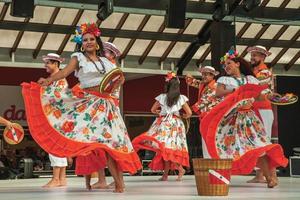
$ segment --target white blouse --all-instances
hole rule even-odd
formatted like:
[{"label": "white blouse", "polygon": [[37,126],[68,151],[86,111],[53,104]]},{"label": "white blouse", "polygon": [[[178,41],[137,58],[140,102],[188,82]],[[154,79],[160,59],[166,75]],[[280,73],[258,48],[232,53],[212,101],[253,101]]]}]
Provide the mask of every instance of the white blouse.
[{"label": "white blouse", "polygon": [[225,85],[225,89],[230,90],[236,89],[237,88],[241,85],[250,84],[254,84],[258,85],[259,83],[259,82],[254,76],[248,75],[248,76],[237,78],[236,79],[232,77],[226,76],[220,77],[217,81],[218,84],[222,84]]},{"label": "white blouse", "polygon": [[[92,62],[85,57],[82,52],[76,52],[71,55],[71,57],[76,57],[78,61],[79,65],[79,70],[75,70],[75,75],[78,79],[80,83],[80,87],[83,88],[98,86],[102,80],[105,75],[106,74],[101,74],[97,69],[93,62]],[[117,67],[107,59],[104,57],[100,57],[101,61],[103,62],[104,66],[102,66],[101,62],[97,61],[94,61],[100,71],[104,70],[105,68],[106,73],[110,72],[113,69]]]},{"label": "white blouse", "polygon": [[167,95],[165,94],[161,94],[154,99],[156,100],[160,103],[161,109],[160,115],[174,114],[179,116],[179,112],[182,108],[182,107],[188,100],[188,98],[184,95],[180,95],[179,99],[178,99],[177,103],[170,107],[167,104]]}]

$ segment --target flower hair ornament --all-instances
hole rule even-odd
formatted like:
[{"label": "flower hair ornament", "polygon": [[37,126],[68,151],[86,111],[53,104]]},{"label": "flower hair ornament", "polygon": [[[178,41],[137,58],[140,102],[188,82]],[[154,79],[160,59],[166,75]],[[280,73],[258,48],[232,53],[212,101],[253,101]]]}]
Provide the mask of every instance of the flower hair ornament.
[{"label": "flower hair ornament", "polygon": [[80,45],[82,44],[82,38],[85,34],[89,33],[95,36],[95,37],[99,37],[101,34],[101,32],[96,23],[85,23],[78,26],[76,26],[75,33],[74,37],[71,40],[71,42],[74,42]]},{"label": "flower hair ornament", "polygon": [[221,61],[220,63],[224,65],[226,60],[229,59],[237,58],[239,55],[237,49],[236,51],[233,47],[222,57],[221,57],[220,61]]},{"label": "flower hair ornament", "polygon": [[171,71],[172,72],[168,72],[165,78],[165,79],[166,82],[170,82],[171,79],[175,78],[179,79],[178,78],[175,72]]}]

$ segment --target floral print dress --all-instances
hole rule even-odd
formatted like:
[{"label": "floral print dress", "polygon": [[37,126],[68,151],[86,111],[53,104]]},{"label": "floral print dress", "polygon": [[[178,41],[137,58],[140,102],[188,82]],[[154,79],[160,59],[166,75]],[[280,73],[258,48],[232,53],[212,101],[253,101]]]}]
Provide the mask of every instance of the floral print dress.
[{"label": "floral print dress", "polygon": [[164,161],[172,161],[171,168],[177,170],[178,164],[189,167],[189,158],[186,137],[186,132],[184,124],[180,117],[179,112],[184,104],[188,101],[187,97],[181,94],[177,103],[171,107],[167,106],[166,99],[166,94],[161,94],[154,99],[159,102],[161,109],[160,116],[156,118],[149,130],[147,132],[140,135],[133,140],[134,147],[137,151],[141,149],[147,149],[156,152],[156,155],[153,159],[149,166],[153,170],[164,170]]},{"label": "floral print dress", "polygon": [[[63,157],[67,157],[82,156],[90,154],[91,152],[104,151],[110,155],[116,162],[120,170],[134,173],[142,167],[138,156],[134,150],[129,137],[126,127],[116,103],[116,99],[110,95],[92,91],[68,89],[67,90],[52,86],[42,87],[35,83],[22,83],[22,91],[25,104],[27,119],[31,134],[38,144],[46,151],[56,156]],[[93,68],[86,68],[87,61],[78,60],[80,65],[80,72],[83,78],[89,81],[88,76],[97,78],[98,71]]]},{"label": "floral print dress", "polygon": [[224,101],[212,109],[204,118],[201,125],[201,132],[205,140],[209,152],[212,158],[221,159],[233,159],[233,163],[232,174],[246,174],[251,173],[255,166],[259,157],[266,155],[270,158],[270,165],[275,167],[287,165],[287,160],[284,156],[283,151],[280,145],[270,143],[262,122],[253,110],[252,104],[254,100],[265,88],[265,87],[257,85],[257,80],[253,76],[249,77],[242,77],[238,82],[234,78],[228,77],[223,78],[217,82],[223,84],[228,88],[232,89],[237,88],[237,90],[225,98]]}]

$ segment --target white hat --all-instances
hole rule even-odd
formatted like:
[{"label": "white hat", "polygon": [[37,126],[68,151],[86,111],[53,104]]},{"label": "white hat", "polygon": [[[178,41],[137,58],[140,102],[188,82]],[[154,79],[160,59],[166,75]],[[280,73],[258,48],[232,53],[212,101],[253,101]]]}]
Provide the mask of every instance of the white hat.
[{"label": "white hat", "polygon": [[271,54],[272,53],[268,51],[265,47],[258,45],[256,46],[254,46],[247,48],[247,52],[249,53],[254,52],[258,52],[263,54],[267,56],[270,56]]},{"label": "white hat", "polygon": [[65,59],[60,57],[58,54],[53,53],[49,53],[46,55],[42,56],[42,60],[45,62],[49,60],[54,60],[59,62],[62,63]]},{"label": "white hat", "polygon": [[115,57],[120,57],[121,55],[121,53],[119,49],[112,43],[108,42],[104,42],[103,45],[103,49],[106,50],[106,49],[112,51],[115,55]]},{"label": "white hat", "polygon": [[216,71],[214,67],[210,66],[202,66],[204,67],[199,67],[199,71],[201,74],[205,72],[213,74],[215,76],[216,76],[220,73],[217,71]]}]

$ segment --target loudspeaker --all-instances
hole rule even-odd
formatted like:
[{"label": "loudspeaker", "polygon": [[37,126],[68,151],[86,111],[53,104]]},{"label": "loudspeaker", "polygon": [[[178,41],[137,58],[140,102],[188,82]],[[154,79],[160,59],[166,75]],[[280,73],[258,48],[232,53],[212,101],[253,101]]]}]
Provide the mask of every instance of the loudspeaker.
[{"label": "loudspeaker", "polygon": [[113,13],[113,0],[100,0],[98,5],[98,9],[97,18],[102,21],[106,19],[108,17]]},{"label": "loudspeaker", "polygon": [[186,3],[186,0],[169,0],[168,3],[168,7],[167,7],[165,19],[166,27],[173,28],[184,28],[185,22]]},{"label": "loudspeaker", "polygon": [[300,177],[300,157],[298,156],[292,156],[290,157],[289,158],[290,174],[291,177]]},{"label": "loudspeaker", "polygon": [[34,0],[12,0],[11,5],[10,15],[16,17],[20,17],[33,18],[34,10]]},{"label": "loudspeaker", "polygon": [[[300,103],[299,101],[295,103],[287,106],[277,106],[278,124],[278,143],[282,146],[287,157],[295,155],[294,154],[293,148],[300,146],[300,136],[299,132],[300,116],[299,114],[300,110]],[[276,81],[277,93],[282,94],[286,93],[291,92],[300,97],[300,86],[299,88],[300,77],[294,76],[280,76],[276,76]]]},{"label": "loudspeaker", "polygon": [[[299,132],[300,116],[299,114],[300,110],[300,103],[299,101],[295,103],[287,106],[277,106],[278,124],[278,142],[282,147],[284,151],[286,157],[290,157],[295,155],[294,149],[300,146],[300,136]],[[284,94],[288,92],[292,92],[298,96],[300,96],[300,86],[299,88],[300,77],[294,76],[282,76],[276,75],[276,86],[277,90],[276,92],[280,94]],[[290,166],[292,171],[292,175],[299,174],[299,168],[297,171],[293,171],[295,167],[299,167],[299,160],[291,160]],[[289,170],[284,169],[286,170],[282,172],[284,175],[288,175]]]},{"label": "loudspeaker", "polygon": [[230,23],[232,22],[221,22],[213,21],[211,27],[210,34],[211,38],[210,43],[211,41],[211,65],[215,67],[217,71],[221,70],[220,65],[220,59],[235,43],[235,26]]}]

